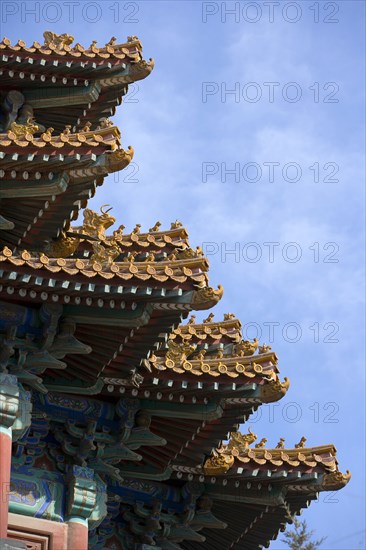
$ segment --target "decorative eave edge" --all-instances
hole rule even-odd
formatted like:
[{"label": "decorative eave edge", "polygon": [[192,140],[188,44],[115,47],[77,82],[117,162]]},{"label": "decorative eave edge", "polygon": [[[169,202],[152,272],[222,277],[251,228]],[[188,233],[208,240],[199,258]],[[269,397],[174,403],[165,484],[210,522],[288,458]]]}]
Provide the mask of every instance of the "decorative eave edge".
[{"label": "decorative eave edge", "polygon": [[290,384],[288,377],[282,383],[277,376],[277,368],[275,364],[270,365],[265,369],[259,364],[254,361],[243,362],[243,358],[229,356],[222,359],[211,358],[203,359],[187,359],[184,355],[184,351],[179,351],[178,346],[175,351],[170,344],[170,349],[165,356],[161,357],[157,356],[153,353],[148,360],[149,370],[155,373],[163,371],[173,371],[179,374],[193,375],[197,376],[206,375],[217,377],[221,375],[225,375],[233,379],[241,377],[244,382],[246,379],[263,378],[268,387],[265,392],[265,386],[261,386],[262,390],[263,402],[271,402],[278,399],[286,393]]},{"label": "decorative eave edge", "polygon": [[322,480],[321,489],[323,491],[332,491],[341,489],[346,486],[349,482],[352,476],[351,472],[347,469],[345,474],[338,470],[329,474],[325,474]]},{"label": "decorative eave edge", "polygon": [[[340,490],[348,484],[352,476],[349,470],[344,473],[337,469],[323,473],[319,472],[313,478],[313,482],[307,478],[301,483],[301,478],[296,481],[292,480],[287,481],[285,476],[282,481],[286,484],[286,491],[293,493],[314,493],[315,495],[320,491],[329,491]],[[208,482],[215,483],[221,481],[222,485],[227,485],[230,479],[236,486],[242,475],[238,472],[228,476],[227,473],[229,470],[224,471],[224,466],[221,471],[218,467],[214,468],[190,467],[175,464],[171,464],[171,469],[180,480],[184,476],[192,481],[196,475],[200,482]],[[266,477],[266,481],[273,486],[271,477]],[[263,484],[264,480],[262,476],[257,482]],[[267,470],[272,468],[270,464],[266,464]],[[257,469],[258,465],[252,463],[253,468]],[[303,474],[305,478],[307,474],[305,470]],[[245,476],[245,482],[249,478]],[[308,465],[304,467],[308,470]]]},{"label": "decorative eave edge", "polygon": [[286,394],[290,386],[290,382],[289,378],[285,377],[282,383],[277,377],[276,380],[269,381],[269,383],[261,386],[261,399],[262,403],[270,403],[275,402],[283,398]]},{"label": "decorative eave edge", "polygon": [[321,490],[336,490],[346,485],[351,477],[349,470],[344,474],[338,470],[335,445],[327,445],[312,447],[305,447],[306,438],[302,437],[299,442],[294,448],[285,448],[284,441],[282,437],[275,448],[265,448],[267,439],[263,438],[254,448],[249,446],[259,437],[249,429],[248,435],[237,432],[232,432],[229,442],[216,449],[199,470],[206,475],[213,476],[231,474],[235,476],[237,472],[234,465],[242,469],[243,464],[253,463],[260,466],[279,467],[287,464],[292,469],[304,466],[308,468],[324,468],[324,474],[320,486]]},{"label": "decorative eave edge", "polygon": [[107,119],[102,124],[94,130],[90,130],[90,123],[85,125],[83,129],[75,133],[70,133],[71,126],[66,126],[63,132],[57,135],[52,135],[54,128],[49,128],[38,137],[34,135],[38,129],[37,123],[32,121],[27,124],[21,124],[13,123],[8,131],[4,133],[0,133],[0,147],[14,147],[14,145],[23,148],[29,146],[34,146],[38,148],[42,148],[49,146],[59,149],[69,146],[69,147],[92,146],[97,147],[103,145],[110,146],[112,152],[119,150],[121,133],[117,126]]},{"label": "decorative eave edge", "polygon": [[127,73],[122,75],[111,76],[107,78],[99,79],[97,81],[102,88],[106,88],[110,87],[119,86],[125,84],[130,84],[140,80],[142,80],[149,76],[153,69],[154,69],[155,63],[154,59],[151,58],[147,61],[142,59],[129,65],[129,69]]},{"label": "decorative eave edge", "polygon": [[[207,274],[204,270],[205,266],[202,264],[202,270],[196,274],[189,268],[190,262],[157,262],[153,263],[145,262],[114,262],[102,257],[88,260],[84,260],[76,258],[50,258],[43,253],[34,256],[24,249],[20,254],[14,253],[9,247],[5,247],[0,253],[0,263],[5,263],[2,269],[6,270],[6,261],[17,267],[27,266],[35,271],[41,270],[55,274],[59,272],[63,272],[69,275],[79,275],[84,276],[88,279],[98,276],[110,280],[124,280],[139,279],[148,286],[152,286],[147,281],[155,281],[160,284],[170,280],[182,284],[188,282],[194,284],[207,282]],[[109,253],[108,248],[105,254]]]},{"label": "decorative eave edge", "polygon": [[224,293],[224,289],[222,285],[218,285],[218,289],[215,289],[209,286],[199,289],[193,292],[191,303],[191,309],[196,310],[204,310],[209,309],[215,306],[222,298]]},{"label": "decorative eave edge", "polygon": [[127,167],[132,160],[134,155],[134,149],[130,144],[126,150],[122,148],[112,151],[108,151],[102,156],[101,161],[97,165],[85,168],[76,168],[69,171],[69,176],[72,182],[78,182],[78,180],[87,179],[94,176],[105,176],[108,174],[120,171]]},{"label": "decorative eave edge", "polygon": [[20,53],[25,52],[29,58],[34,53],[49,56],[73,57],[77,59],[84,57],[91,59],[110,59],[108,58],[125,59],[128,57],[133,61],[137,61],[141,59],[142,45],[137,36],[129,36],[127,42],[116,44],[116,37],[112,37],[110,41],[101,48],[97,47],[95,40],[89,47],[85,48],[81,44],[77,43],[73,46],[70,45],[74,42],[74,37],[66,33],[59,35],[50,31],[45,31],[43,35],[45,40],[43,45],[36,41],[29,48],[21,38],[14,46],[6,36],[0,43],[0,50]]},{"label": "decorative eave edge", "polygon": [[208,318],[201,323],[195,323],[195,315],[192,315],[188,323],[179,325],[172,333],[169,338],[173,340],[180,336],[185,340],[195,338],[199,340],[204,339],[211,336],[214,337],[219,334],[235,340],[241,337],[241,329],[242,325],[239,319],[235,317],[235,315],[230,313],[224,314],[224,320],[213,322],[212,320],[214,316],[211,312]]}]

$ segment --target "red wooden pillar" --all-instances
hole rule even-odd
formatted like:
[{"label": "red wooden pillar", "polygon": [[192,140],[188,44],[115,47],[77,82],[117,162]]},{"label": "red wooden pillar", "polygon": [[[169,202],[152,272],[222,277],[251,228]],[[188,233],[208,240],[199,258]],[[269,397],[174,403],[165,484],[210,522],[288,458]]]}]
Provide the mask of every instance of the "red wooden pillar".
[{"label": "red wooden pillar", "polygon": [[67,549],[70,550],[88,550],[88,525],[87,520],[83,520],[82,518],[69,518],[68,523],[67,521],[68,526]]},{"label": "red wooden pillar", "polygon": [[12,439],[11,428],[7,428],[0,426],[0,538],[7,538],[8,518],[8,498],[10,487],[11,454],[12,450]]},{"label": "red wooden pillar", "polygon": [[0,538],[6,538],[8,526],[8,506],[10,486],[11,459],[12,453],[12,427],[18,415],[19,403],[19,389],[16,377],[2,372],[0,375]]}]

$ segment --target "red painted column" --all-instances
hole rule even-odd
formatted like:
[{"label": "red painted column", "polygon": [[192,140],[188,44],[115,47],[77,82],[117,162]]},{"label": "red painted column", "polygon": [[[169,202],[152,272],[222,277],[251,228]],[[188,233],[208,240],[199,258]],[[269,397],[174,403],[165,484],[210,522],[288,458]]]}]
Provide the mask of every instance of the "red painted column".
[{"label": "red painted column", "polygon": [[12,453],[12,427],[19,413],[19,387],[16,377],[7,373],[0,373],[0,538],[7,538],[8,518],[8,506],[10,486],[11,459]]},{"label": "red painted column", "polygon": [[7,538],[8,520],[8,497],[10,489],[11,454],[12,450],[12,439],[11,428],[5,428],[0,426],[0,538]]},{"label": "red painted column", "polygon": [[88,550],[88,526],[87,521],[80,518],[74,518],[76,519],[71,519],[67,522],[68,526],[68,530],[67,547],[68,550]]}]

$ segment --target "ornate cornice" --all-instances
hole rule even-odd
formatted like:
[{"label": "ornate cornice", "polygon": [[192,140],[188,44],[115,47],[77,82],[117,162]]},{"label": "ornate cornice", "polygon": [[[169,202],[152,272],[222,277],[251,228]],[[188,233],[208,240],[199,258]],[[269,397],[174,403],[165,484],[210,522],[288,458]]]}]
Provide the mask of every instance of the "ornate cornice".
[{"label": "ornate cornice", "polygon": [[105,248],[97,250],[96,254],[89,259],[67,258],[51,258],[44,254],[35,254],[24,250],[20,254],[14,253],[6,246],[0,253],[0,263],[5,271],[7,263],[14,267],[28,267],[35,271],[42,271],[55,274],[62,273],[69,275],[82,276],[90,279],[98,276],[104,279],[126,281],[137,279],[143,282],[150,281],[155,281],[159,283],[170,281],[177,283],[191,282],[193,284],[205,283],[207,279],[205,262],[200,260],[148,262],[144,261],[138,262],[132,262],[124,261],[120,262],[114,261],[113,256],[117,251]]},{"label": "ornate cornice", "polygon": [[290,381],[286,376],[283,383],[277,378],[268,382],[268,384],[263,385],[261,388],[261,399],[264,403],[268,403],[272,402],[277,401],[283,397],[287,392],[290,385]]},{"label": "ornate cornice", "polygon": [[[208,375],[214,377],[225,375],[231,378],[236,378],[240,377],[250,379],[257,377],[265,379],[266,385],[262,386],[262,392],[267,402],[278,399],[286,392],[289,385],[288,378],[282,384],[276,377],[276,373],[277,369],[275,365],[270,363],[264,367],[260,364],[254,361],[249,360],[245,361],[240,357],[230,356],[220,358],[208,357],[201,358],[189,357],[196,348],[187,343],[179,344],[172,340],[168,341],[168,350],[165,356],[161,357],[152,354],[147,361],[151,368],[148,370],[161,371],[170,369],[179,374],[192,374],[196,376]],[[264,392],[267,382],[270,384],[269,389],[266,393]],[[268,381],[268,377],[273,377]]]},{"label": "ornate cornice", "polygon": [[212,319],[208,322],[198,323],[196,324],[194,315],[192,315],[188,323],[180,325],[171,333],[170,338],[172,340],[196,340],[200,341],[211,340],[218,340],[227,338],[234,342],[239,342],[241,339],[241,322],[232,314],[225,314],[223,321],[212,321],[214,314],[210,314]]},{"label": "ornate cornice", "polygon": [[0,44],[0,50],[8,50],[12,52],[25,53],[30,57],[34,54],[41,54],[45,56],[56,56],[61,57],[65,64],[69,57],[81,59],[85,58],[91,59],[110,60],[108,59],[123,60],[133,62],[137,62],[142,61],[141,56],[142,47],[141,43],[137,37],[128,37],[127,42],[118,44],[116,38],[112,37],[110,41],[103,46],[98,47],[95,40],[89,47],[84,47],[78,43],[72,46],[75,37],[66,33],[59,35],[50,31],[44,31],[44,44],[35,41],[31,46],[27,47],[24,41],[20,40],[13,46],[8,38],[4,38]]},{"label": "ornate cornice", "polygon": [[[322,490],[331,490],[340,488],[346,484],[350,478],[349,471],[345,475],[338,471],[335,446],[330,445],[308,448],[304,447],[306,438],[301,438],[300,442],[293,448],[285,448],[283,437],[274,449],[264,447],[268,439],[264,438],[253,447],[249,446],[257,439],[257,435],[249,430],[249,434],[231,433],[229,444],[224,444],[213,452],[212,456],[206,460],[203,470],[206,475],[222,475],[229,471],[236,463],[238,467],[244,464],[249,464],[279,468],[283,467],[290,469],[305,467],[310,468],[322,468],[325,473],[321,486]],[[233,469],[232,475],[237,472]]]},{"label": "ornate cornice", "polygon": [[345,474],[339,471],[335,471],[328,474],[324,475],[321,486],[322,490],[327,491],[332,491],[340,489],[347,485],[351,478],[351,472],[347,469]]},{"label": "ornate cornice", "polygon": [[[5,148],[17,146],[23,148],[32,148],[41,149],[44,155],[45,149],[52,149],[63,150],[68,148],[95,147],[108,146],[113,153],[119,151],[121,134],[118,128],[112,124],[104,128],[99,127],[94,130],[90,130],[90,125],[86,124],[81,130],[75,133],[71,133],[71,129],[68,125],[61,134],[53,135],[53,128],[49,128],[39,136],[35,136],[38,126],[31,122],[25,125],[13,123],[10,129],[5,133],[0,133],[0,145]],[[116,158],[126,157],[126,152],[121,149]]]},{"label": "ornate cornice", "polygon": [[224,289],[223,286],[219,285],[217,290],[213,288],[208,286],[194,291],[191,302],[191,306],[193,310],[202,310],[209,309],[215,306],[221,299],[224,293]]}]

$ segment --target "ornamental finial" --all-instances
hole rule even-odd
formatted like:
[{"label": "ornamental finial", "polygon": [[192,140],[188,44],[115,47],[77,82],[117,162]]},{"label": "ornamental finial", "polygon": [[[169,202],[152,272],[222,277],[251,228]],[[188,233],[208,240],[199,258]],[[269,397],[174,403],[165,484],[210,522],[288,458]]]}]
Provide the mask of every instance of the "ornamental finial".
[{"label": "ornamental finial", "polygon": [[262,438],[259,443],[258,442],[255,446],[255,448],[264,448],[266,443],[267,443],[267,439],[266,438]]},{"label": "ornamental finial", "polygon": [[114,36],[112,36],[109,42],[105,45],[106,47],[110,46],[114,46],[116,42],[117,38]]},{"label": "ornamental finial", "polygon": [[235,319],[235,314],[231,313],[225,313],[224,316],[223,320],[226,321],[230,320]]},{"label": "ornamental finial", "polygon": [[305,446],[305,442],[306,444],[307,439],[304,435],[300,440],[295,446],[295,448],[304,448]]},{"label": "ornamental finial", "polygon": [[149,232],[155,232],[159,231],[159,229],[161,226],[161,222],[159,221],[157,221],[154,226],[149,229]]},{"label": "ornamental finial", "polygon": [[74,40],[73,36],[66,33],[59,35],[50,31],[46,31],[43,33],[44,39],[44,45],[46,46],[50,46],[48,45],[53,44],[57,49],[62,50],[66,47],[64,46],[70,46]]},{"label": "ornamental finial", "polygon": [[214,313],[211,312],[208,316],[208,317],[203,320],[203,323],[206,324],[212,322],[214,317]]}]

